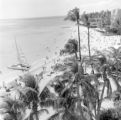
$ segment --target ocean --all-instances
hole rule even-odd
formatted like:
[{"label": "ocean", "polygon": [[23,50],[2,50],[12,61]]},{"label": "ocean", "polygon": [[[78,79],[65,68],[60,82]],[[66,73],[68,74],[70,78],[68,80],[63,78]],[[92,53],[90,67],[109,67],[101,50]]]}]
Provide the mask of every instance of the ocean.
[{"label": "ocean", "polygon": [[65,17],[48,17],[44,18],[40,18],[20,19],[14,19],[4,20],[0,20],[0,81],[7,80],[7,78],[13,74],[18,74],[21,72],[8,69],[8,66],[10,66],[18,63],[16,46],[15,45],[15,40],[16,38],[17,45],[22,52],[25,56],[28,63],[31,65],[37,61],[42,59],[43,58],[47,57],[51,57],[55,55],[57,53],[59,53],[59,51],[63,46],[66,41],[72,36],[72,29],[75,25],[75,23],[69,21],[65,21],[64,18]]}]

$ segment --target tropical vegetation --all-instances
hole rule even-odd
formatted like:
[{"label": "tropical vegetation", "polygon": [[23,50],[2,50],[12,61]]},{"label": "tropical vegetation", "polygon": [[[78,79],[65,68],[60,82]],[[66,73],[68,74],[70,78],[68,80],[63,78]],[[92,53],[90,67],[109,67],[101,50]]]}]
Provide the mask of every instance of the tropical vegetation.
[{"label": "tropical vegetation", "polygon": [[109,11],[110,10],[104,11],[104,10],[100,12],[94,12],[88,13],[84,12],[81,16],[81,18],[80,16],[82,22],[83,22],[84,25],[85,23],[84,17],[85,15],[88,16],[90,23],[91,27],[99,28],[101,29],[105,29],[106,33],[111,33],[121,35],[121,11],[120,13],[121,9],[115,9],[117,10]]}]

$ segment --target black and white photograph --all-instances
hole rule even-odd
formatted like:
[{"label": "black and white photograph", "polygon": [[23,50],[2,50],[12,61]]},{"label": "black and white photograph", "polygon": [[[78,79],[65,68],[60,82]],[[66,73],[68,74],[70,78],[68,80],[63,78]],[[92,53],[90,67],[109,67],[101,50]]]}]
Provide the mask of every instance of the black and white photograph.
[{"label": "black and white photograph", "polygon": [[121,0],[0,0],[0,120],[121,120]]}]

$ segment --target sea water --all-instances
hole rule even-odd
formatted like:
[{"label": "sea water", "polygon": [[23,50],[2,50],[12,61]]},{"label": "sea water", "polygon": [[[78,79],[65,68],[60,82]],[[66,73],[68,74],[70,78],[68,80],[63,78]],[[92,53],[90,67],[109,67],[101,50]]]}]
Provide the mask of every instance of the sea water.
[{"label": "sea water", "polygon": [[24,55],[26,59],[27,62],[31,65],[37,61],[42,59],[43,58],[47,57],[51,57],[55,55],[55,54],[59,52],[60,48],[62,48],[65,42],[70,38],[72,33],[72,29],[71,29],[75,24],[69,21],[65,21],[64,18],[65,17],[47,17],[45,18],[40,18],[20,19],[14,19],[4,20],[0,20],[0,81],[7,80],[8,78],[10,79],[13,75],[14,74],[19,75],[20,71],[16,71],[8,69],[8,66],[10,66],[18,63],[19,62],[17,58],[17,52],[15,44],[15,38],[19,49]]}]

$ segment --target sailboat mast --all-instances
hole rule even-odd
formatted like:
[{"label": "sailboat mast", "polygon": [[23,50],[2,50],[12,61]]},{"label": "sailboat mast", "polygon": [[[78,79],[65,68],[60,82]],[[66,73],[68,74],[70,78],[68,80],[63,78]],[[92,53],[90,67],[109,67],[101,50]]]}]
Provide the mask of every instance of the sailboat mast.
[{"label": "sailboat mast", "polygon": [[25,61],[25,56],[22,54],[21,54],[17,45],[16,36],[15,38],[14,41],[15,39],[15,44],[17,53],[17,57],[19,64],[15,65],[13,65],[10,67],[8,67],[8,68],[16,70],[20,70],[24,72],[24,71],[28,71],[30,69],[30,65],[26,64]]},{"label": "sailboat mast", "polygon": [[15,44],[17,52],[17,53],[18,62],[21,64],[20,55],[19,50],[17,45],[16,36],[15,38]]}]

